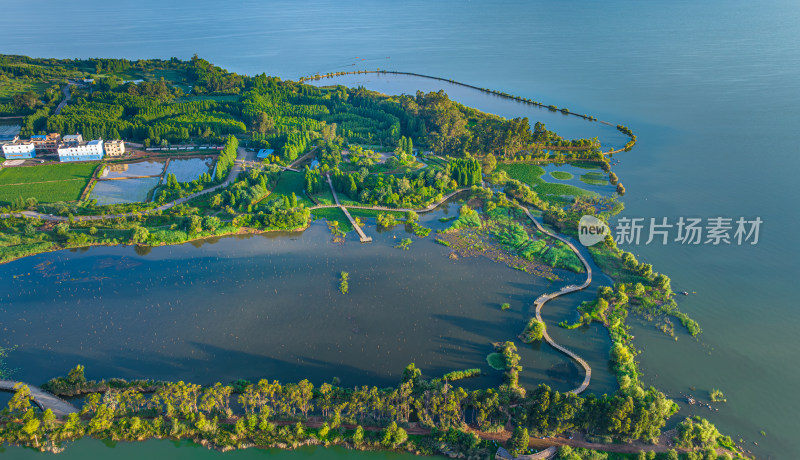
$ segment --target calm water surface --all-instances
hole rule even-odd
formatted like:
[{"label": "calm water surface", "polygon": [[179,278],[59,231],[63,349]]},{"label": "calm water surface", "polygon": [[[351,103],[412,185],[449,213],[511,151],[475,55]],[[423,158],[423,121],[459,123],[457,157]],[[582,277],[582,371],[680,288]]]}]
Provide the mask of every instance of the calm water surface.
[{"label": "calm water surface", "polygon": [[[310,458],[317,460],[341,460],[345,459],[366,460],[410,460],[424,458],[413,455],[387,452],[367,452],[355,451],[337,447],[330,448],[314,447],[306,447],[291,451],[272,449],[267,450],[253,449],[240,450],[223,453],[209,449],[187,441],[152,440],[134,443],[105,441],[86,438],[69,445],[70,447],[56,457],[60,460],[92,459],[132,460],[146,458],[161,458],[175,460],[196,459],[277,460],[294,460]],[[7,448],[0,447],[0,452],[3,456],[22,460],[52,458],[52,454],[35,451],[31,449]]]},{"label": "calm water surface", "polygon": [[[4,341],[21,345],[9,363],[30,381],[40,382],[81,361],[95,376],[146,377],[188,380],[203,383],[270,377],[290,382],[308,378],[319,384],[338,376],[344,384],[396,385],[403,368],[413,361],[431,378],[456,369],[482,367],[488,375],[465,383],[471,386],[497,386],[502,380],[502,372],[492,372],[485,361],[494,341],[512,340],[522,327],[535,298],[543,292],[579,280],[581,276],[564,272],[556,284],[481,258],[449,259],[450,250],[429,238],[416,240],[408,252],[393,248],[399,239],[408,236],[403,227],[378,234],[372,222],[367,230],[377,238],[375,244],[362,245],[354,238],[343,245],[333,244],[327,228],[320,220],[302,234],[227,238],[179,246],[149,249],[101,248],[44,254],[1,266],[0,275],[12,283],[0,302]],[[583,379],[576,367],[548,347],[520,345],[528,365],[522,381],[531,387],[545,381],[564,391]],[[585,331],[575,345],[602,367],[608,340],[600,329]],[[338,293],[338,272],[350,272],[350,293]],[[601,371],[596,390],[613,391],[611,375]],[[442,211],[423,217],[422,224],[441,229]],[[549,315],[572,317],[568,301],[551,309]],[[508,301],[513,309],[503,312],[498,307]]]},{"label": "calm water surface", "polygon": [[[704,332],[697,341],[681,334],[677,343],[648,326],[634,326],[646,380],[673,395],[689,391],[701,398],[713,386],[722,389],[730,401],[717,412],[700,411],[727,433],[760,443],[759,457],[800,458],[797,388],[800,384],[800,346],[795,338],[800,316],[795,306],[798,251],[793,238],[797,224],[796,175],[800,167],[794,133],[800,123],[800,43],[797,39],[800,5],[790,0],[643,3],[627,0],[605,2],[505,1],[488,3],[440,2],[259,2],[252,0],[222,7],[218,2],[198,1],[108,3],[95,0],[62,3],[34,0],[26,2],[0,2],[5,17],[15,17],[0,30],[1,52],[53,57],[190,57],[194,52],[234,71],[251,74],[264,72],[287,78],[327,71],[384,68],[439,75],[528,97],[631,127],[640,138],[635,151],[620,156],[615,170],[627,188],[626,217],[761,217],[765,222],[758,246],[631,246],[639,258],[672,277],[674,288],[697,293],[679,300],[682,308],[702,323]],[[106,327],[189,335],[200,321],[188,315],[203,312],[182,302],[209,296],[193,295],[192,289],[214,294],[215,311],[258,311],[256,306],[217,297],[238,285],[228,270],[237,259],[277,257],[293,243],[291,239],[226,240],[197,250],[180,248],[155,250],[145,257],[128,250],[127,259],[145,266],[157,262],[166,266],[160,277],[172,276],[173,295],[163,294],[164,281],[112,268],[124,258],[117,248],[29,259],[3,267],[3,281],[10,273],[35,272],[36,263],[61,258],[61,270],[113,278],[69,286],[48,283],[41,273],[6,285],[15,301],[3,315],[5,344],[28,333],[47,343],[62,360],[80,359],[105,371],[139,373],[143,368],[180,376],[191,345],[149,335],[148,350],[164,347],[162,367],[126,359],[135,348],[124,344],[124,333],[100,350],[90,342]],[[270,287],[288,312],[301,315],[299,296],[282,298],[283,284],[296,277],[332,286],[331,274],[347,266],[364,278],[396,275],[395,295],[421,288],[411,299],[435,299],[437,315],[455,307],[459,288],[451,288],[379,266],[414,267],[424,273],[437,273],[435,262],[419,262],[424,243],[406,253],[378,260],[379,245],[351,247],[327,268],[321,261],[301,266],[302,253],[272,278],[259,274],[256,261],[245,278],[262,281],[263,286],[247,286],[262,303]],[[429,358],[433,369],[474,362],[481,353],[464,351],[477,336],[444,352],[432,351],[455,343],[420,346],[416,352],[394,340],[378,340],[398,362]],[[571,121],[497,101],[481,108],[508,116],[539,118],[566,135],[585,135]],[[45,360],[26,362],[20,374],[30,379],[56,374],[42,346],[23,346],[15,356]],[[226,325],[226,335],[207,337],[218,349],[194,350],[206,357],[225,351],[259,356],[255,338],[239,349],[232,348],[238,329]],[[45,338],[28,320],[61,307],[67,335],[52,334]],[[504,295],[536,296],[512,285],[514,273],[484,263],[479,270],[495,271]],[[497,312],[482,317],[473,306],[469,315],[483,327],[515,335],[517,322],[504,326]],[[355,292],[347,299],[357,304],[360,331],[371,331],[369,297]],[[283,353],[280,359],[311,373],[315,365],[295,359],[310,355],[299,350]],[[397,380],[385,370],[353,370],[373,382]],[[259,331],[272,354],[280,340],[267,337],[284,333],[269,327]],[[110,311],[120,299],[130,311],[110,325]],[[167,457],[177,450],[155,444],[146,455]],[[604,346],[599,334],[592,340],[574,337],[585,349]],[[245,375],[254,361],[247,357],[229,371]],[[167,313],[170,300],[180,297],[183,314]],[[301,373],[282,363],[279,374],[284,380]],[[27,282],[36,283],[38,292],[23,300]],[[548,354],[544,349],[524,357],[525,364]],[[498,296],[484,291],[481,302],[495,303]],[[76,311],[84,315],[84,330],[77,331]],[[594,132],[598,124],[586,124],[588,135],[615,134]],[[111,366],[110,357],[127,349],[128,353]],[[564,315],[580,299],[564,300]],[[114,262],[106,268],[96,260],[107,255]],[[317,306],[307,317],[326,314]],[[96,289],[113,284],[117,293]],[[277,294],[268,279],[280,280]],[[27,451],[9,450],[4,454],[27,455]],[[345,311],[325,312],[340,319]],[[314,228],[300,238],[313,239]],[[66,350],[55,339],[72,343]]]}]

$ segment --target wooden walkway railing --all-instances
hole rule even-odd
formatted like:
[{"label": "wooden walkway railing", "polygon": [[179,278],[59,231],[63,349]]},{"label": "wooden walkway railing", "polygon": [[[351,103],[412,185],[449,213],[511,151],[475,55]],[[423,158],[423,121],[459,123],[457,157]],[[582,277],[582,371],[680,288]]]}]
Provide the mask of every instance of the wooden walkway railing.
[{"label": "wooden walkway railing", "polygon": [[[561,237],[546,230],[531,214],[527,208],[522,207],[522,209],[528,217],[541,232],[560,241],[568,246],[579,258],[587,271],[587,278],[581,285],[577,286],[573,285],[564,287],[555,293],[545,294],[539,297],[535,302],[535,312],[537,320],[544,323],[541,316],[541,310],[545,303],[560,296],[587,288],[591,284],[592,278],[592,269],[586,260],[577,248],[569,241]],[[570,391],[571,393],[578,394],[586,390],[591,380],[592,370],[588,363],[575,353],[565,347],[560,345],[553,340],[547,331],[547,327],[545,327],[543,337],[548,344],[560,352],[568,356],[580,365],[585,370],[585,377],[580,386]]]}]

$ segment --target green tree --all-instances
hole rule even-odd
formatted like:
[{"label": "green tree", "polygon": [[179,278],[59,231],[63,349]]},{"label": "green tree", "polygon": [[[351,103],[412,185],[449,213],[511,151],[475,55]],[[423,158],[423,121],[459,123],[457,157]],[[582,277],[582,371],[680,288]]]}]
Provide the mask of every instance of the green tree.
[{"label": "green tree", "polygon": [[222,224],[219,218],[215,216],[204,216],[202,219],[202,226],[205,230],[213,232]]},{"label": "green tree", "polygon": [[55,231],[58,236],[63,237],[67,237],[69,232],[69,224],[66,222],[59,222],[55,227]]},{"label": "green tree", "polygon": [[484,174],[488,175],[492,173],[496,168],[497,161],[495,156],[491,152],[483,158],[482,166],[482,170]]},{"label": "green tree", "polygon": [[179,188],[179,184],[177,180],[176,176],[174,173],[170,173],[167,175],[167,179],[166,184],[168,189],[173,189],[171,190],[177,189]]},{"label": "green tree", "polygon": [[353,441],[356,446],[360,446],[363,444],[364,440],[364,430],[361,425],[358,425],[353,435]]},{"label": "green tree", "polygon": [[529,440],[528,429],[518,425],[515,428],[508,442],[508,451],[514,456],[519,456],[527,452]]},{"label": "green tree", "polygon": [[267,113],[263,112],[259,112],[253,121],[252,126],[252,130],[260,134],[266,134],[272,132],[275,127],[275,121],[273,118],[269,117]]},{"label": "green tree", "polygon": [[131,242],[136,243],[144,243],[148,239],[150,234],[148,229],[144,227],[138,225],[132,229]]},{"label": "green tree", "polygon": [[15,392],[8,404],[8,408],[11,413],[19,413],[19,414],[27,412],[31,407],[31,393],[29,387],[21,383],[18,383],[14,386]]},{"label": "green tree", "polygon": [[545,326],[543,322],[539,321],[535,318],[531,318],[521,336],[521,338],[525,343],[529,343],[543,339],[544,331],[545,331]]},{"label": "green tree", "polygon": [[85,373],[85,369],[83,365],[76,365],[76,367],[70,370],[67,376],[67,381],[72,385],[80,387],[86,383]]},{"label": "green tree", "polygon": [[38,438],[40,425],[40,421],[36,417],[35,412],[30,408],[25,414],[23,418],[24,422],[23,423],[22,430],[29,438],[32,437],[34,438],[35,444],[38,448]]},{"label": "green tree", "polygon": [[398,426],[396,422],[393,421],[389,426],[382,431],[381,446],[395,448],[405,442],[408,437],[407,432],[402,428]]},{"label": "green tree", "polygon": [[420,378],[422,373],[421,370],[416,367],[415,363],[411,363],[407,365],[403,372],[401,383],[411,382],[414,384],[416,384]]},{"label": "green tree", "polygon": [[14,105],[18,108],[23,109],[27,109],[32,110],[37,106],[41,104],[36,93],[32,91],[26,91],[28,92],[21,93],[14,95],[13,100]]}]

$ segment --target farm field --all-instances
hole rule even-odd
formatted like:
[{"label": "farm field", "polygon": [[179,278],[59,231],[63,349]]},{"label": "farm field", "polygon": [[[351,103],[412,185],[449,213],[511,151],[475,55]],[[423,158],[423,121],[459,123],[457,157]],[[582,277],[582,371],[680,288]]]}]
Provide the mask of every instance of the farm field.
[{"label": "farm field", "polygon": [[24,199],[30,198],[34,198],[40,203],[49,203],[63,201],[74,201],[79,199],[84,188],[87,184],[88,180],[82,180],[75,179],[53,182],[35,183],[15,185],[4,185],[0,186],[0,205],[5,205],[9,204],[14,200],[20,197]]},{"label": "farm field", "polygon": [[73,163],[35,166],[29,167],[24,167],[4,168],[0,170],[0,186],[12,184],[24,184],[34,182],[73,180],[81,179],[88,180],[94,172],[98,162],[83,162],[79,163]]},{"label": "farm field", "polygon": [[84,163],[48,165],[28,167],[3,168],[0,172],[0,204],[8,204],[20,197],[24,199],[34,198],[40,203],[48,203],[62,201],[73,201],[79,199],[82,192],[97,166],[97,162]]}]

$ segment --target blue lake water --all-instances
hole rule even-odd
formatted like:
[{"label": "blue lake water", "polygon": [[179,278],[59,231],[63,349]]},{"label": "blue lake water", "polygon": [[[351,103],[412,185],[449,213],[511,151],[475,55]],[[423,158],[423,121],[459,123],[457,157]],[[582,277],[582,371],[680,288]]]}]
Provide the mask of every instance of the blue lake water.
[{"label": "blue lake water", "polygon": [[[0,4],[7,20],[0,31],[1,52],[50,57],[189,57],[194,53],[239,73],[267,73],[290,79],[317,72],[383,68],[442,76],[535,99],[631,127],[640,139],[634,151],[617,156],[620,162],[614,169],[626,187],[626,217],[761,217],[764,221],[758,246],[723,246],[640,245],[628,249],[672,278],[674,288],[697,293],[679,300],[681,307],[700,322],[705,332],[696,340],[682,336],[677,344],[649,326],[634,328],[645,379],[674,396],[687,391],[703,398],[710,388],[721,388],[729,399],[718,412],[698,411],[734,437],[743,436],[760,457],[800,458],[798,400],[800,348],[796,335],[800,314],[795,306],[798,250],[792,241],[797,224],[796,177],[799,165],[795,135],[800,119],[800,42],[797,38],[800,3],[784,0],[755,3],[736,0],[637,2],[631,0],[591,1],[406,2],[246,1],[223,5],[218,2],[177,0],[173,2],[79,0],[67,3],[35,0]],[[539,111],[547,126],[566,135],[587,135],[567,118]],[[508,116],[531,115],[510,104],[489,101],[481,108]],[[141,454],[169,457],[169,451],[141,447]],[[590,134],[601,125],[587,124]]]}]

